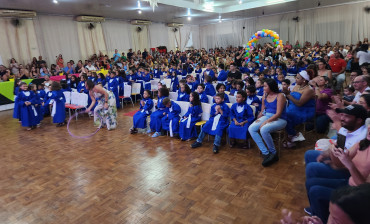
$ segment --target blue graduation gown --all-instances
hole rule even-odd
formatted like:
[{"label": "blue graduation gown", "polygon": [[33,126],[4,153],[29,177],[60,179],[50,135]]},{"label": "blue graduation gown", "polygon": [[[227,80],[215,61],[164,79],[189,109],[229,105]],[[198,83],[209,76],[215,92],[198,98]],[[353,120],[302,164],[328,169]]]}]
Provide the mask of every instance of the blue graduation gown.
[{"label": "blue graduation gown", "polygon": [[298,73],[298,69],[297,66],[294,66],[292,67],[288,69],[287,68],[287,73],[289,73],[293,75],[296,75]]},{"label": "blue graduation gown", "polygon": [[164,115],[163,115],[165,108],[165,107],[162,102],[165,97],[160,97],[158,100],[156,108],[158,109],[150,115],[151,120],[150,118],[150,129],[153,131],[160,132],[162,127],[162,123],[161,120]]},{"label": "blue graduation gown", "polygon": [[19,112],[21,123],[23,127],[28,127],[35,126],[37,125],[37,121],[36,116],[37,118],[37,112],[33,105],[25,105],[25,101],[26,103],[27,101],[32,103],[35,93],[32,91],[27,91],[29,90],[25,91],[20,91],[17,96],[19,108]]},{"label": "blue graduation gown", "polygon": [[[215,135],[222,136],[224,130],[228,127],[229,123],[229,118],[230,110],[228,106],[224,103],[222,102],[221,104],[213,104],[211,108],[210,118],[204,125],[202,129],[202,131],[210,135]],[[222,108],[223,114],[215,114],[216,112],[215,107],[218,105]],[[212,130],[212,127],[216,117],[218,116],[220,115],[219,121],[217,122],[215,122],[216,128],[215,130]]]},{"label": "blue graduation gown", "polygon": [[57,90],[59,91],[52,91],[52,94],[50,98],[54,100],[53,106],[56,106],[56,108],[51,111],[54,111],[55,109],[55,113],[53,117],[53,123],[63,123],[65,120],[65,104],[66,100],[62,90]]},{"label": "blue graduation gown", "polygon": [[173,101],[171,101],[171,107],[169,108],[166,107],[165,111],[166,115],[161,119],[162,121],[162,129],[165,130],[170,131],[170,126],[171,124],[172,132],[175,133],[179,133],[179,122],[180,118],[181,108],[178,104]]},{"label": "blue graduation gown", "polygon": [[15,87],[14,94],[15,94],[14,107],[13,114],[13,118],[21,120],[20,119],[20,110],[18,95],[19,91],[19,87]]},{"label": "blue graduation gown", "polygon": [[215,78],[215,74],[213,70],[211,69],[212,70],[208,70],[206,69],[203,73],[203,80],[206,74],[207,75],[208,75],[212,77],[212,80],[216,79]]},{"label": "blue graduation gown", "polygon": [[143,102],[144,100],[145,104],[143,107],[140,103],[140,110],[137,112],[135,114],[133,118],[133,127],[136,128],[145,128],[147,127],[147,123],[146,119],[151,113],[151,111],[153,107],[153,100],[150,98],[145,99],[144,97]]},{"label": "blue graduation gown", "polygon": [[81,92],[84,93],[88,93],[88,91],[85,85],[85,82],[84,81],[80,81],[77,87],[77,90],[80,94]]},{"label": "blue graduation gown", "polygon": [[252,105],[256,103],[259,105],[256,108],[256,116],[259,111],[260,111],[262,103],[260,99],[255,95],[251,96],[248,96],[246,101],[248,105]]},{"label": "blue graduation gown", "polygon": [[159,69],[154,69],[153,73],[153,77],[156,78],[161,78],[159,77],[163,74],[161,70]]},{"label": "blue graduation gown", "polygon": [[212,96],[216,95],[216,91],[214,87],[211,83],[205,83],[205,91],[206,95],[208,95]]},{"label": "blue graduation gown", "polygon": [[[202,109],[201,105],[198,105],[189,107],[187,112],[181,120],[180,122],[179,129],[179,135],[181,139],[186,140],[188,139],[197,137],[197,132],[195,124],[201,120],[202,113]],[[189,125],[188,127],[188,123],[189,121]]]},{"label": "blue graduation gown", "polygon": [[41,124],[39,123],[43,120],[42,105],[42,101],[40,95],[37,93],[35,93],[34,97],[31,102],[34,107],[35,108],[37,113],[36,120],[36,124]]},{"label": "blue graduation gown", "polygon": [[263,96],[264,92],[263,87],[260,87],[256,89],[257,95],[259,96]]},{"label": "blue graduation gown", "polygon": [[177,76],[173,77],[172,75],[171,77],[171,88],[169,88],[173,91],[171,92],[176,92],[178,90],[178,86],[179,82]]},{"label": "blue graduation gown", "polygon": [[[231,123],[228,129],[228,133],[230,138],[239,139],[247,139],[247,135],[249,126],[253,123],[254,117],[253,111],[251,107],[245,102],[241,104],[236,103],[232,105],[230,112]],[[248,122],[242,126],[237,126],[233,120],[235,118],[238,122],[242,122],[248,120]],[[239,113],[238,110],[238,106],[239,108]]]},{"label": "blue graduation gown", "polygon": [[101,83],[103,87],[105,86],[106,82],[106,80],[101,78],[97,78],[99,79],[96,79],[96,84]]},{"label": "blue graduation gown", "polygon": [[[230,103],[228,95],[225,93],[224,96],[224,103]],[[215,99],[213,99],[213,103],[215,103]]]},{"label": "blue graduation gown", "polygon": [[149,72],[148,74],[142,77],[144,82],[143,84],[144,90],[151,90],[151,81]]},{"label": "blue graduation gown", "polygon": [[204,103],[209,103],[207,95],[204,90],[200,95],[199,93],[200,101]]},{"label": "blue graduation gown", "polygon": [[182,101],[189,102],[189,99],[190,95],[185,92],[181,92],[181,90],[178,90],[178,94],[177,101]]},{"label": "blue graduation gown", "polygon": [[221,83],[225,84],[227,79],[227,72],[223,70],[221,70],[218,75],[217,80],[220,84]]},{"label": "blue graduation gown", "polygon": [[120,108],[120,103],[119,99],[118,86],[119,85],[115,78],[108,80],[108,90],[112,92],[115,96],[116,100],[116,107],[119,108]]},{"label": "blue graduation gown", "polygon": [[238,91],[235,89],[231,88],[230,91],[230,95],[235,96],[235,93]]},{"label": "blue graduation gown", "polygon": [[198,85],[198,83],[196,80],[195,82],[187,83],[187,84],[191,90],[192,92],[196,90]]}]

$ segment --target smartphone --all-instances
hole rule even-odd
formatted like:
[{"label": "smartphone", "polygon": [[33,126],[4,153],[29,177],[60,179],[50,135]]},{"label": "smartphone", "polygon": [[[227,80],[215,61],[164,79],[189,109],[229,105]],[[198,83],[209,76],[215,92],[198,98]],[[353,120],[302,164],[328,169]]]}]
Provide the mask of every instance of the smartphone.
[{"label": "smartphone", "polygon": [[337,140],[336,144],[337,142],[337,147],[343,149],[344,151],[345,147],[346,136],[342,135],[343,134],[338,134],[337,136]]}]

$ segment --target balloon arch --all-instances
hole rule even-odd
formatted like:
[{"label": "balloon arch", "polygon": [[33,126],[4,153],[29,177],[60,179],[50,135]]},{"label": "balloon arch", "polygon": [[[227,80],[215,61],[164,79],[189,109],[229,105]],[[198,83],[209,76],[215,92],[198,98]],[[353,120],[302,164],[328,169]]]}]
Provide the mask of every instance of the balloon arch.
[{"label": "balloon arch", "polygon": [[261,29],[263,30],[256,32],[249,40],[246,49],[245,60],[248,60],[249,62],[250,58],[251,52],[257,45],[258,40],[265,37],[271,38],[273,42],[275,47],[277,47],[279,46],[282,50],[283,46],[283,41],[279,39],[279,33],[278,35],[275,31],[267,29]]}]

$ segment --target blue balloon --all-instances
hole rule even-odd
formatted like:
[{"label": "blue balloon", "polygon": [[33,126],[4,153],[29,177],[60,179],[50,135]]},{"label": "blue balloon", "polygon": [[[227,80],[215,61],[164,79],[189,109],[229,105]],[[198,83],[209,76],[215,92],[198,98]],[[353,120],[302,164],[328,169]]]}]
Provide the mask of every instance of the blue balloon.
[{"label": "blue balloon", "polygon": [[259,56],[256,56],[255,59],[259,59]]},{"label": "blue balloon", "polygon": [[263,36],[261,37],[265,36],[265,32],[262,32],[261,36]]}]

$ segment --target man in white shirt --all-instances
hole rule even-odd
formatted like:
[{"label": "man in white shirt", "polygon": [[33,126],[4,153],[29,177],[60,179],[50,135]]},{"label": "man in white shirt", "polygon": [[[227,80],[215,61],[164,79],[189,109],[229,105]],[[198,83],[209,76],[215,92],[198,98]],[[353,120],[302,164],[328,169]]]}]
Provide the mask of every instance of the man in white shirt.
[{"label": "man in white shirt", "polygon": [[89,71],[96,71],[97,70],[93,64],[92,66],[92,63],[89,59],[88,64],[86,67]]},{"label": "man in white shirt", "polygon": [[360,51],[357,52],[356,56],[359,60],[359,64],[360,66],[365,63],[370,63],[370,54],[368,50],[368,44],[363,44],[362,46],[361,44]]},{"label": "man in white shirt", "polygon": [[347,102],[347,104],[358,104],[358,102],[361,96],[366,90],[370,90],[369,83],[370,85],[370,76],[366,75],[362,75],[356,77],[353,82],[353,86],[354,88],[357,92],[354,99],[351,103]]}]

